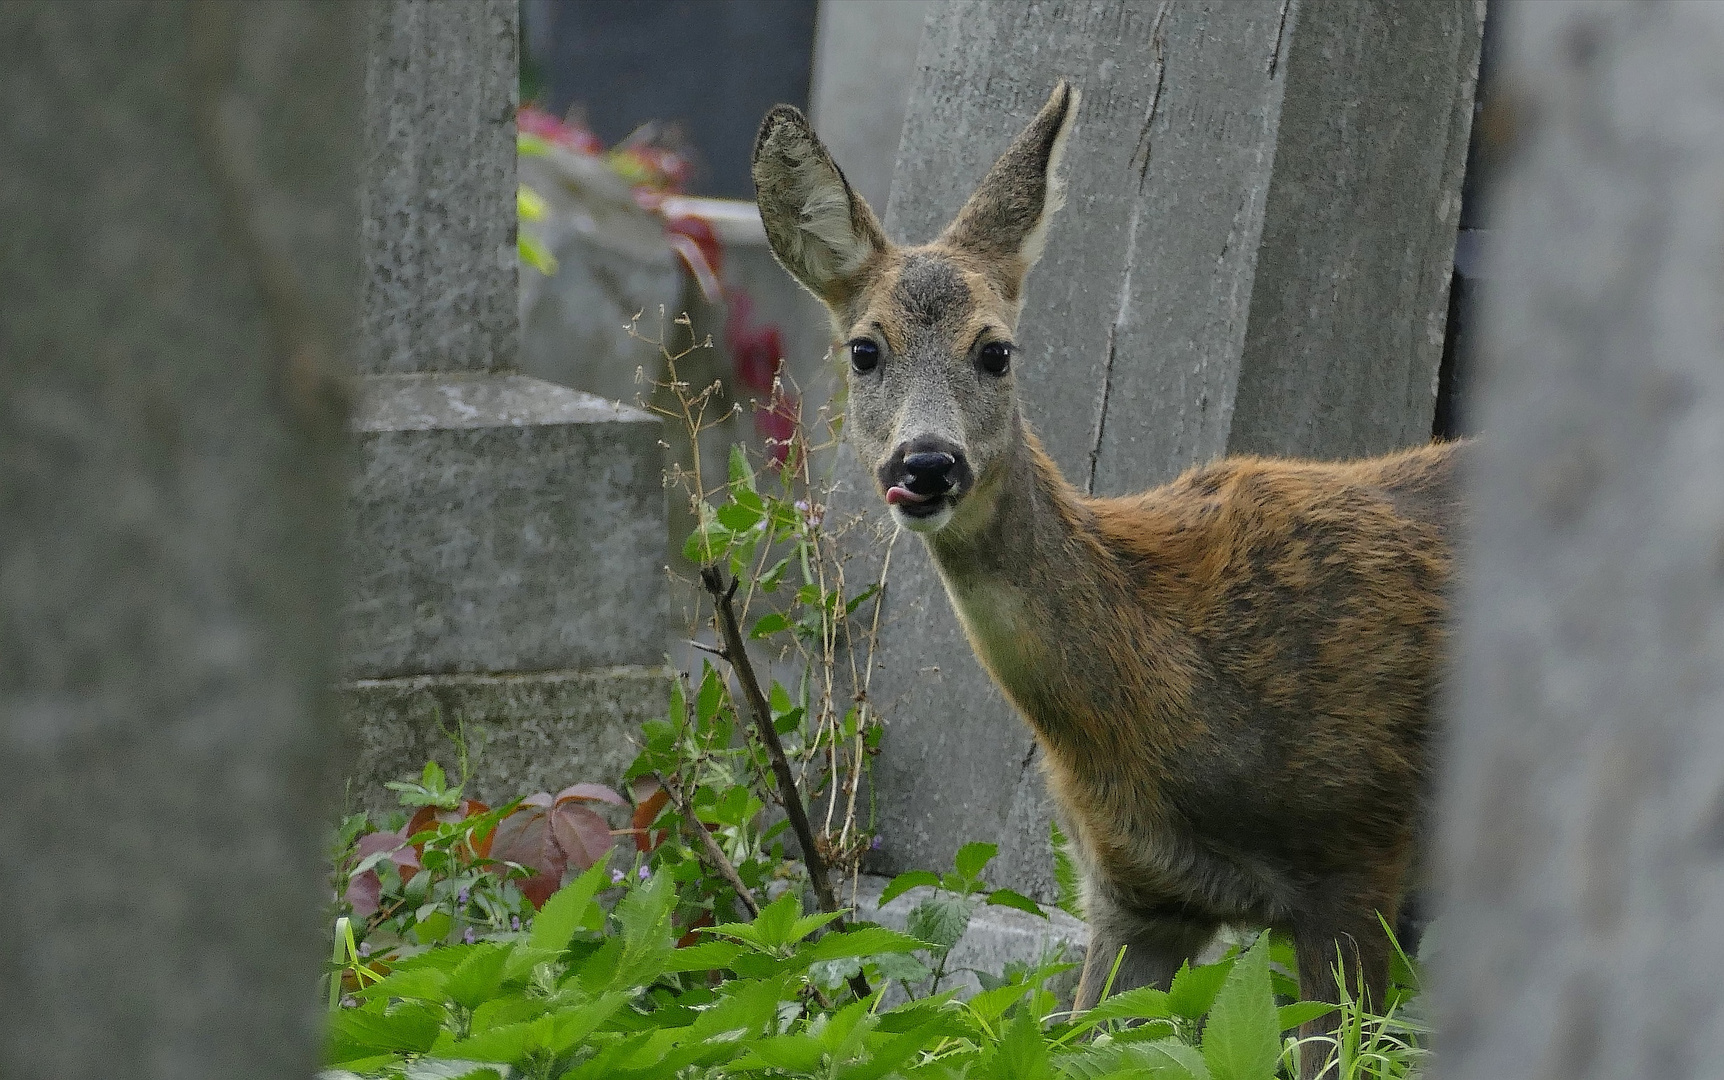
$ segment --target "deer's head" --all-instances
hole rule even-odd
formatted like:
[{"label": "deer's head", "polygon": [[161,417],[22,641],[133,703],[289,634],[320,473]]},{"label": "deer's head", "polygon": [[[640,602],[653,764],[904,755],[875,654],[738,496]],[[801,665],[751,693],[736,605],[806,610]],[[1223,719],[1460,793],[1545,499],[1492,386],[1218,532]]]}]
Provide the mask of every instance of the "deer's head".
[{"label": "deer's head", "polygon": [[849,371],[846,432],[899,524],[924,534],[964,524],[997,488],[1020,423],[1014,377],[1016,328],[1026,275],[1041,253],[1049,222],[1060,203],[1059,163],[1078,106],[1078,92],[1061,81],[1036,117],[997,161],[953,222],[930,244],[903,248],[888,241],[874,213],[855,192],[800,112],[786,105],[771,110],[763,123],[753,154],[753,176],[770,248],[784,268],[827,307]]}]

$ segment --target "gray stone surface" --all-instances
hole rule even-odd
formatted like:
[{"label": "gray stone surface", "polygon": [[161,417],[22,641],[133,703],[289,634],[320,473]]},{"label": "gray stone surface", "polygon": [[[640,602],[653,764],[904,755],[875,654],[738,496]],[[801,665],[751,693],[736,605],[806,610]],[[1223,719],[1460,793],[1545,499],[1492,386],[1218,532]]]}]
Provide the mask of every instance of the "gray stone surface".
[{"label": "gray stone surface", "polygon": [[1508,175],[1494,207],[1479,400],[1486,433],[1476,474],[1471,576],[1464,588],[1441,862],[1452,905],[1433,970],[1443,1042],[1431,1075],[1449,1080],[1513,1077],[1697,1077],[1717,1074],[1724,959],[1724,723],[1724,348],[1717,317],[1724,270],[1724,89],[1716,60],[1724,49],[1724,9],[1712,4],[1650,6],[1505,4],[1504,76],[1515,91],[1498,132],[1514,132]]},{"label": "gray stone surface", "polygon": [[363,247],[364,275],[362,373],[440,370],[490,370],[513,366],[518,343],[515,189],[515,109],[518,99],[517,0],[379,0],[369,6]]},{"label": "gray stone surface", "polygon": [[427,760],[438,759],[452,778],[458,775],[458,756],[448,733],[461,733],[467,740],[472,771],[466,793],[493,806],[540,790],[554,792],[576,782],[600,782],[620,789],[621,778],[639,751],[632,738],[644,721],[665,716],[672,673],[665,667],[621,667],[525,674],[426,676],[349,682],[342,690],[347,713],[362,718],[352,737],[347,798],[351,809],[388,810],[399,804],[385,782],[417,777]]},{"label": "gray stone surface", "polygon": [[638,410],[527,376],[452,373],[368,377],[354,419],[361,465],[355,481],[347,655],[349,676],[363,678],[463,672],[541,671],[663,662],[666,608],[664,498],[658,420]]},{"label": "gray stone surface", "polygon": [[329,687],[335,675],[344,458],[341,413],[329,381],[349,363],[338,349],[353,338],[364,36],[353,6],[321,3],[80,5],[28,0],[0,5],[0,492],[0,754],[8,803],[0,860],[8,910],[0,950],[0,1077],[288,1080],[313,1073],[322,1049],[314,977],[326,955],[324,848],[340,738]]},{"label": "gray stone surface", "polygon": [[885,210],[911,88],[915,85],[918,50],[933,0],[820,0],[816,25],[809,116],[825,143],[841,164],[849,183],[878,211]]},{"label": "gray stone surface", "polygon": [[[1068,205],[1053,223],[1046,255],[1029,279],[1017,378],[1030,420],[1069,480],[1096,494],[1122,494],[1170,479],[1185,468],[1238,450],[1344,458],[1423,441],[1430,430],[1481,27],[1479,6],[1469,0],[1415,4],[1274,2],[1143,4],[1112,0],[1073,0],[1030,5],[951,2],[929,17],[885,223],[894,239],[925,241],[945,224],[1061,75],[1073,78],[1085,94],[1067,155]],[[999,881],[1044,898],[1052,893],[1046,800],[1032,739],[974,659],[920,542],[907,536],[896,543],[872,694],[890,724],[875,774],[884,841],[880,869],[945,865],[968,839],[999,840]],[[883,517],[876,494],[851,471],[854,492],[842,507]]]},{"label": "gray stone surface", "polygon": [[[1010,962],[1035,963],[1054,958],[1078,966],[1047,985],[1068,1002],[1075,991],[1078,973],[1084,960],[1088,937],[1086,924],[1063,911],[1049,906],[1046,920],[1008,907],[979,905],[966,932],[949,954],[948,971],[953,976],[940,984],[940,991],[960,986],[962,998],[982,989],[975,971],[999,975]],[[934,891],[926,886],[912,889],[881,907],[878,901],[891,878],[864,874],[851,887],[841,890],[840,903],[854,904],[858,920],[874,921],[903,932],[911,909]],[[890,998],[902,991],[887,991]]]}]

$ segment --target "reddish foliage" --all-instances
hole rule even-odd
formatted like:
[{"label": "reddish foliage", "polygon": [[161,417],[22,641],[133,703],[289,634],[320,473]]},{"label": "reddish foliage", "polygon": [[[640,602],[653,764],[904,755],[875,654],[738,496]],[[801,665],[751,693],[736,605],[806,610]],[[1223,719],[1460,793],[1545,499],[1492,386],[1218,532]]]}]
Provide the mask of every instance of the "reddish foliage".
[{"label": "reddish foliage", "polygon": [[608,822],[584,803],[603,802],[626,807],[626,801],[610,788],[594,784],[575,784],[554,796],[543,791],[523,799],[518,809],[500,823],[492,840],[490,857],[523,866],[534,872],[519,883],[523,893],[538,909],[556,891],[568,869],[584,870],[594,865],[613,844]]},{"label": "reddish foliage", "polygon": [[639,802],[634,811],[631,823],[637,850],[644,853],[652,850],[665,840],[668,830],[659,830],[655,833],[650,833],[650,828],[670,799],[669,791],[653,783],[651,793]]},{"label": "reddish foliage", "polygon": [[[360,837],[356,843],[355,861],[362,861],[375,854],[387,853],[391,862],[397,866],[403,883],[408,882],[421,867],[418,850],[406,844],[406,838],[412,834],[412,829],[405,828],[394,832],[376,832]],[[373,868],[352,877],[347,888],[347,896],[354,909],[355,916],[362,919],[368,918],[377,911],[381,895],[381,879]]]}]

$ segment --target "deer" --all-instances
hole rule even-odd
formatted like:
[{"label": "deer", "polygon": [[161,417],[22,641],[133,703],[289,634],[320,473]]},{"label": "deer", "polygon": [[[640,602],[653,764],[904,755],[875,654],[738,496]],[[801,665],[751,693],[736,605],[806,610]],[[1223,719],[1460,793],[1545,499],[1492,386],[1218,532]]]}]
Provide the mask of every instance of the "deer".
[{"label": "deer", "polygon": [[[779,105],[763,119],[751,167],[769,247],[782,267],[825,306],[849,366],[846,436],[897,526],[920,535],[975,655],[1040,742],[1045,777],[1076,854],[1090,939],[1074,1005],[1094,1006],[1112,973],[1114,989],[1167,985],[1226,926],[1282,928],[1293,938],[1303,997],[1337,1002],[1338,978],[1384,1004],[1392,945],[1386,935],[1418,880],[1430,776],[1433,719],[1445,657],[1454,536],[1464,510],[1457,477],[1466,442],[1438,443],[1348,463],[1235,456],[1192,468],[1167,485],[1126,497],[1088,497],[1066,481],[1025,420],[1014,379],[1024,288],[1062,200],[1061,165],[1081,94],[1063,79],[940,235],[927,245],[894,245],[798,109]],[[1321,1048],[1305,1047],[1303,1072],[1321,1063]]]}]

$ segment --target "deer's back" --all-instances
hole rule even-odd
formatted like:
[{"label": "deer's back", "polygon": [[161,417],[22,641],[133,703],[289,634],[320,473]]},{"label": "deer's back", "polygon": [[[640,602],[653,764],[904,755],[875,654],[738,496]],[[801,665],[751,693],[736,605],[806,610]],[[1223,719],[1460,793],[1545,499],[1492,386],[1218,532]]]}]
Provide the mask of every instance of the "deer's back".
[{"label": "deer's back", "polygon": [[1114,657],[1155,649],[1151,662],[1119,665],[1123,691],[1106,701],[1065,697],[1067,747],[1108,746],[1113,752],[1050,754],[1056,788],[1094,842],[1092,856],[1103,875],[1171,893],[1197,891],[1271,921],[1314,874],[1366,874],[1398,879],[1406,870],[1421,817],[1433,700],[1443,661],[1452,534],[1460,513],[1455,474],[1461,447],[1451,443],[1345,465],[1234,458],[1191,471],[1170,485],[1140,496],[1089,502],[1097,547],[1115,595],[1083,647]]}]

